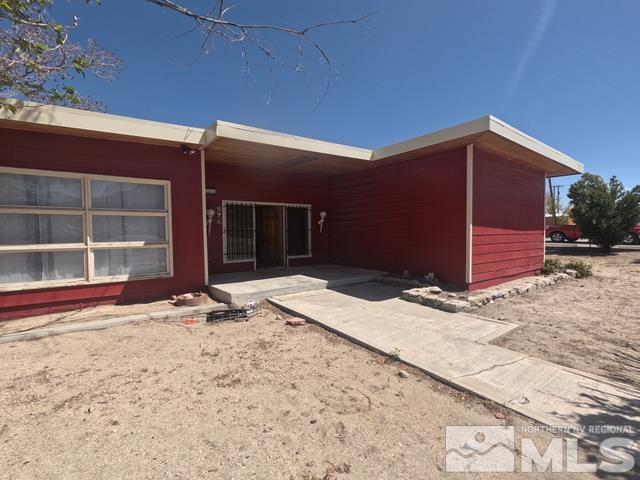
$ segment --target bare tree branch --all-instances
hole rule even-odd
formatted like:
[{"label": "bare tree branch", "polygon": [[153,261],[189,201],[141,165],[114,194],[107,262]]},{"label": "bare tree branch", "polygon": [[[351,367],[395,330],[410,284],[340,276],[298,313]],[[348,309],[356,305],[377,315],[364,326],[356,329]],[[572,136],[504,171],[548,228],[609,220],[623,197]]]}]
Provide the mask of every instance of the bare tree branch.
[{"label": "bare tree branch", "polygon": [[[172,0],[146,0],[147,2],[170,10],[193,20],[195,25],[182,35],[198,30],[205,34],[198,59],[206,48],[207,44],[218,38],[230,44],[247,44],[257,49],[269,61],[298,73],[305,73],[302,62],[305,45],[314,50],[326,66],[326,79],[324,88],[317,105],[321,104],[329,91],[332,83],[334,71],[332,59],[323,46],[311,37],[311,33],[317,30],[339,25],[349,24],[353,25],[361,23],[376,13],[374,12],[352,19],[342,19],[314,24],[300,29],[270,24],[237,22],[224,18],[230,10],[238,5],[225,7],[225,0],[217,0],[213,8],[206,13],[199,13],[187,7]],[[296,63],[287,62],[265,41],[255,34],[261,32],[274,32],[296,38],[299,42],[297,59]],[[242,51],[246,66],[248,57],[246,46],[242,46]]]}]

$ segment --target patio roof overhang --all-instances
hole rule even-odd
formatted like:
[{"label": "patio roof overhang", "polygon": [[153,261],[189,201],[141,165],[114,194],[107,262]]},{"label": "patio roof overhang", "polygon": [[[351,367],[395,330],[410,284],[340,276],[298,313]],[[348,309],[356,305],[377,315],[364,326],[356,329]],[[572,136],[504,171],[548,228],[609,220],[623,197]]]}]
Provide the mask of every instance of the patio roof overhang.
[{"label": "patio roof overhang", "polygon": [[160,145],[182,146],[205,151],[205,161],[240,166],[272,169],[280,171],[334,176],[418,158],[433,153],[472,144],[483,150],[499,155],[513,162],[544,171],[549,177],[584,173],[584,166],[572,158],[525,134],[493,116],[487,116],[468,122],[374,150],[333,143],[220,121],[216,122],[206,129],[149,121],[120,116],[11,100],[19,109],[15,114],[0,110],[0,127]]},{"label": "patio roof overhang", "polygon": [[209,162],[247,167],[266,168],[286,172],[323,175],[330,176],[343,174],[364,169],[371,163],[372,154],[371,150],[270,131],[222,121],[217,121],[206,130],[205,158]]}]

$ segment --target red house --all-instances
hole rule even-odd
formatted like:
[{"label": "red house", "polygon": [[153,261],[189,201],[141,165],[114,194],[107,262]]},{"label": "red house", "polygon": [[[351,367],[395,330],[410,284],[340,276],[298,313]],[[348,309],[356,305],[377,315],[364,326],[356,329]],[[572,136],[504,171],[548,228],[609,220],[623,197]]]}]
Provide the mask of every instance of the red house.
[{"label": "red house", "polygon": [[331,263],[418,274],[434,272],[439,279],[473,290],[541,272],[544,256],[544,201],[546,177],[583,173],[582,164],[490,116],[374,150],[346,146],[218,121],[205,130],[59,107],[25,104],[16,114],[0,113],[0,320],[91,305],[146,300],[203,287],[211,274],[281,266]]}]

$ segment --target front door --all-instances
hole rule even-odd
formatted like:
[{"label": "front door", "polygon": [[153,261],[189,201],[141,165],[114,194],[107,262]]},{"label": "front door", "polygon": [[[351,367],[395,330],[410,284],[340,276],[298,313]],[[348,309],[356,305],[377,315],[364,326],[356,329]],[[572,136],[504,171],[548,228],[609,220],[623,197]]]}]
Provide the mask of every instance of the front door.
[{"label": "front door", "polygon": [[257,267],[271,267],[284,265],[283,206],[255,205],[256,231],[256,261]]}]

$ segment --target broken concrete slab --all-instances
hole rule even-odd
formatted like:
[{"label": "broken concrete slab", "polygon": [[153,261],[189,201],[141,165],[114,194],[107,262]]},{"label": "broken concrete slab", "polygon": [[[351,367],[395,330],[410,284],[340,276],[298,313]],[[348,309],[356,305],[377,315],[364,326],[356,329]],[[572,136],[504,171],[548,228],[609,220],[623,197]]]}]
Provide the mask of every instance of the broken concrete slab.
[{"label": "broken concrete slab", "polygon": [[131,323],[150,320],[175,319],[217,311],[226,310],[228,306],[216,303],[192,307],[175,307],[171,309],[140,314],[120,316],[112,318],[65,324],[32,329],[20,332],[8,333],[0,336],[0,343],[4,343],[31,340],[52,336],[85,331],[101,330]]}]

